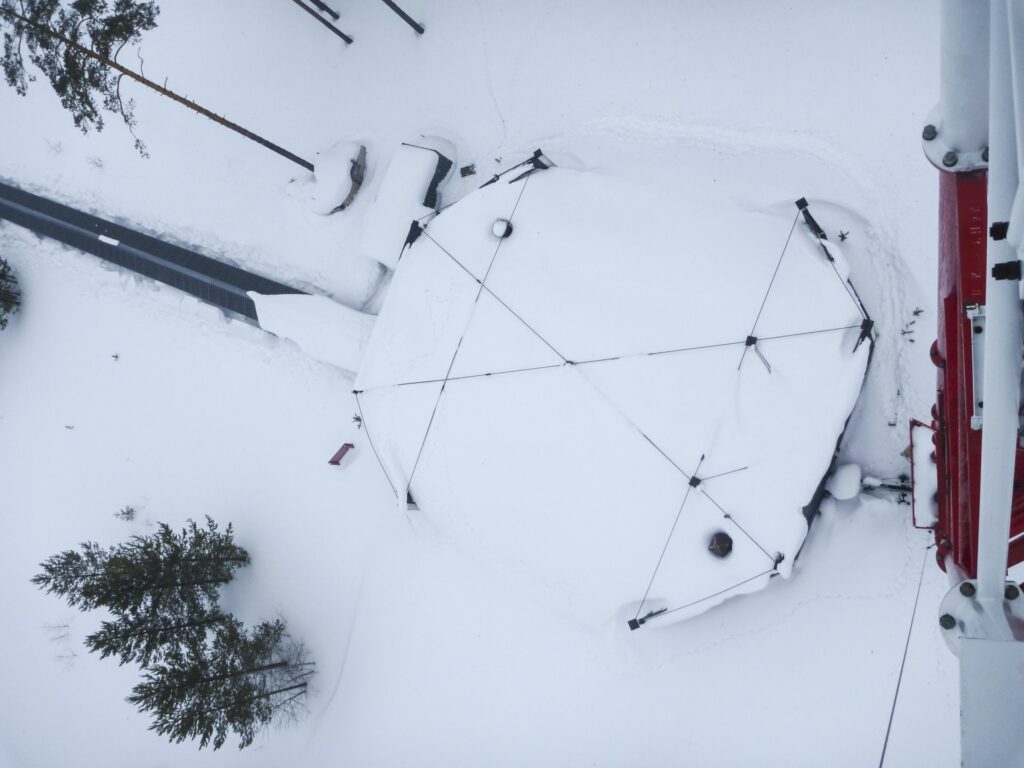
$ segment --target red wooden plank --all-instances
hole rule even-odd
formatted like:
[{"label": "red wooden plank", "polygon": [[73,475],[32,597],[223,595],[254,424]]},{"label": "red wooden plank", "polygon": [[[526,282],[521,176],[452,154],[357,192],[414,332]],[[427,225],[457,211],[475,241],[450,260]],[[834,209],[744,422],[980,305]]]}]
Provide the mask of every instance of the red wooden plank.
[{"label": "red wooden plank", "polygon": [[342,459],[354,446],[352,443],[345,443],[333,456],[329,461],[329,464],[334,465],[339,465]]}]

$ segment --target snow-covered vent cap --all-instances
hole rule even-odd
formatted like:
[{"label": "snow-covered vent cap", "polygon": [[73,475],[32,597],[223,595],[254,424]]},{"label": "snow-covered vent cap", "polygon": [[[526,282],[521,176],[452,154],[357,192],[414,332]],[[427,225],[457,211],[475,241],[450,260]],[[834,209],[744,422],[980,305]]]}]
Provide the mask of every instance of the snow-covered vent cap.
[{"label": "snow-covered vent cap", "polygon": [[492,233],[499,238],[506,238],[510,236],[513,230],[512,224],[506,219],[500,218],[495,220],[494,224],[492,226]]}]

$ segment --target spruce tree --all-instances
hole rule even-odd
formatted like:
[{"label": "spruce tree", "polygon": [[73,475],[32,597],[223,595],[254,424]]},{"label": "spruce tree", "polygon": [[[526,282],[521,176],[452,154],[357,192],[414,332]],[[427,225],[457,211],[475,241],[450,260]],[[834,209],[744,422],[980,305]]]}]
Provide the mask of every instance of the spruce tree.
[{"label": "spruce tree", "polygon": [[127,542],[105,550],[94,542],[83,543],[80,551],[69,550],[50,557],[41,564],[43,571],[31,580],[46,591],[66,598],[70,605],[85,610],[103,606],[114,612],[154,617],[184,613],[216,605],[219,586],[230,581],[236,569],[250,563],[248,553],[234,543],[231,524],[222,533],[209,516],[204,529],[189,519],[179,534],[162,522],[155,533],[147,536],[135,535]]},{"label": "spruce tree", "polygon": [[9,316],[17,312],[21,303],[20,291],[12,269],[4,259],[0,256],[0,330],[6,328]]},{"label": "spruce tree", "polygon": [[150,666],[127,700],[154,717],[150,729],[176,742],[198,738],[200,749],[212,743],[214,750],[222,747],[231,731],[239,736],[239,749],[249,746],[259,732],[277,719],[294,715],[314,672],[314,663],[307,661],[303,647],[290,638],[282,621],[264,622],[248,632],[237,619],[231,618],[217,625],[210,645],[167,654],[162,662]]},{"label": "spruce tree", "polygon": [[216,608],[202,608],[188,613],[171,616],[165,614],[157,616],[145,614],[121,613],[112,621],[102,621],[101,629],[87,636],[84,641],[90,651],[100,653],[101,658],[117,656],[122,665],[134,660],[144,667],[160,660],[170,653],[178,651],[188,652],[203,645],[209,632],[230,618]]}]

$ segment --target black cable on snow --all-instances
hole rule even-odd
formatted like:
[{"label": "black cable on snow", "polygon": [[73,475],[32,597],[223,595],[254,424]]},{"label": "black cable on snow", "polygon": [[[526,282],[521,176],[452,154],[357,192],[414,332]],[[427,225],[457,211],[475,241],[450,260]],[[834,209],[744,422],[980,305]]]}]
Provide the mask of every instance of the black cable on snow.
[{"label": "black cable on snow", "polygon": [[[645,603],[671,540],[679,520],[684,507],[694,486],[688,484],[684,496],[655,567],[635,616],[634,620],[638,619]],[[702,455],[693,474],[696,474],[704,460],[704,455]]]},{"label": "black cable on snow", "polygon": [[764,295],[749,334],[748,335],[753,336],[757,325],[777,276],[797,222],[799,217],[799,211],[797,215],[794,219],[781,252],[774,271]]},{"label": "black cable on snow", "polygon": [[712,594],[686,604],[667,610],[662,611],[651,618],[667,615],[680,610],[688,608],[737,588],[745,584],[769,574],[773,573],[777,569],[773,568],[762,572]]},{"label": "black cable on snow", "polygon": [[932,544],[926,547],[920,573],[912,612],[896,686],[894,694],[881,754],[878,768],[883,768],[892,726],[908,652],[922,585],[924,572],[928,559],[928,552],[936,545]]},{"label": "black cable on snow", "polygon": [[398,492],[387,471],[375,447],[373,442],[361,408],[361,404],[359,398],[360,391],[353,390],[361,423],[367,437],[367,439],[380,467],[393,491],[397,499]]},{"label": "black cable on snow", "polygon": [[[412,481],[423,453],[424,448],[433,425],[440,401],[444,394],[450,374],[456,361],[463,340],[468,329],[472,322],[476,306],[485,287],[486,280],[490,273],[504,239],[500,238],[498,241],[483,279],[478,282],[480,286],[468,319],[457,344],[438,394],[424,435],[418,450],[417,455],[407,481],[407,486],[411,488]],[[518,207],[529,181],[528,177],[524,182],[508,219],[510,225]],[[424,234],[442,250],[458,263],[450,253],[439,244],[424,230]]]},{"label": "black cable on snow", "polygon": [[691,475],[687,473],[656,443],[642,430],[630,421],[630,423],[649,444],[653,447],[681,474],[688,480],[691,480]]},{"label": "black cable on snow", "polygon": [[409,386],[424,384],[440,383],[446,381],[451,382],[505,375],[538,371],[565,367],[563,362],[550,364],[516,369],[511,369],[473,374],[468,374],[457,376],[451,376],[446,379],[439,378],[397,383],[372,388],[374,389]]},{"label": "black cable on snow", "polygon": [[742,471],[749,469],[749,465],[713,475],[701,478],[701,482],[705,482]]},{"label": "black cable on snow", "polygon": [[818,330],[801,332],[797,332],[772,336],[765,336],[759,337],[759,341],[777,340],[796,337],[848,330],[862,327],[858,324],[849,325]]},{"label": "black cable on snow", "polygon": [[[408,487],[410,487],[421,457],[435,418],[440,401],[444,393],[447,382],[447,375],[443,381],[437,397],[434,404],[423,438],[417,452],[416,458],[409,476],[408,483]],[[453,357],[448,370],[450,374],[451,368],[454,364],[455,356]],[[456,348],[456,356],[461,343],[461,337]]]},{"label": "black cable on snow", "polygon": [[754,344],[753,347],[755,353],[764,365],[766,368],[769,374],[772,373],[772,368],[764,355],[756,344]]},{"label": "black cable on snow", "polygon": [[830,260],[830,264],[837,278],[843,286],[845,291],[855,306],[858,312],[862,317],[864,319],[868,319],[868,315],[862,306],[860,302],[853,292],[847,280],[842,277],[835,264],[834,260]]},{"label": "black cable on snow", "polygon": [[[490,288],[485,284],[487,273],[481,281],[461,261],[430,235],[428,231],[424,229],[423,234],[440,249],[479,286],[477,300],[479,300],[480,292],[485,291],[498,302],[550,349],[564,362],[570,362],[550,342]],[[502,241],[500,239],[497,247],[500,247]]]},{"label": "black cable on snow", "polygon": [[[771,290],[775,281],[782,262],[787,250],[800,215],[800,210],[794,218],[790,229],[769,283],[762,300],[747,338],[754,338],[756,343],[756,338],[755,333],[757,324],[762,314]],[[738,368],[741,367],[747,351],[751,344],[748,343],[744,348]],[[764,362],[770,372],[770,367],[762,356],[762,362]]]},{"label": "black cable on snow", "polygon": [[810,212],[806,198],[800,198],[796,203],[799,214],[802,214],[809,229],[821,248],[827,260],[863,319],[869,319],[867,314],[855,293],[851,291],[850,283],[842,277],[835,264],[835,260],[825,243],[828,236]]},{"label": "black cable on snow", "polygon": [[[640,353],[628,353],[620,356],[571,361],[572,366],[584,366],[637,358],[704,350],[744,344],[744,341],[736,341]],[[478,378],[490,377],[560,368],[570,361],[553,349],[566,362],[512,369],[508,369],[448,377],[446,381],[455,381]],[[758,341],[778,340],[848,330],[862,327],[857,324],[832,328],[762,337]],[[445,381],[444,377],[409,381],[365,387],[368,391],[386,388],[438,383]],[[493,295],[493,291],[487,287],[487,292]]]},{"label": "black cable on snow", "polygon": [[722,513],[725,518],[739,530],[774,563],[776,563],[776,557],[771,554],[738,523],[733,516],[729,513],[702,488],[701,493]]}]

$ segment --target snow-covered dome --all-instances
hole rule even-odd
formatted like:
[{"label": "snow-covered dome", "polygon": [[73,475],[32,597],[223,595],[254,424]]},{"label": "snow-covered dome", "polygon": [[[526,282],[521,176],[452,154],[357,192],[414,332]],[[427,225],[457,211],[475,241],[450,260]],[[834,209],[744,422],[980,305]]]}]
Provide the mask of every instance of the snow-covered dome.
[{"label": "snow-covered dome", "polygon": [[[623,185],[597,174],[554,168],[512,172],[481,188],[430,218],[403,253],[355,385],[364,423],[396,496],[405,501],[407,489],[437,535],[470,549],[537,595],[586,623],[642,618],[665,608],[671,617],[693,615],[733,595],[762,589],[774,575],[787,576],[808,530],[804,510],[818,492],[864,377],[871,342],[860,343],[864,312],[848,282],[845,261],[836,246],[818,239],[789,200],[751,210],[681,187],[675,197]],[[502,218],[514,224],[514,237],[496,239],[492,224]]]}]

